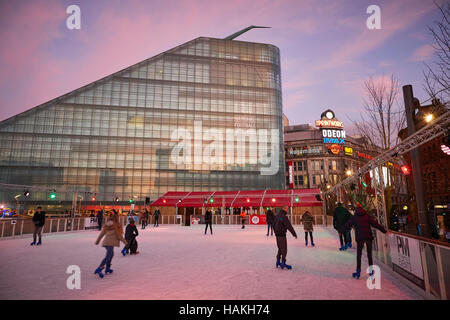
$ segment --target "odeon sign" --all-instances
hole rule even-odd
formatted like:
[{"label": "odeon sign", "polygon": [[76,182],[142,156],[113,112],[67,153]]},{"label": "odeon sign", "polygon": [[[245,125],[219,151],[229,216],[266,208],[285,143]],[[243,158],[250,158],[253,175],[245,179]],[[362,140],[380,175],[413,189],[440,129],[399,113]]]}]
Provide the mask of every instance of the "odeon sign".
[{"label": "odeon sign", "polygon": [[346,138],[345,132],[343,129],[344,125],[342,121],[337,120],[333,111],[329,109],[321,113],[321,119],[315,121],[316,127],[321,129],[323,139],[323,143],[328,144],[345,144],[345,136]]}]

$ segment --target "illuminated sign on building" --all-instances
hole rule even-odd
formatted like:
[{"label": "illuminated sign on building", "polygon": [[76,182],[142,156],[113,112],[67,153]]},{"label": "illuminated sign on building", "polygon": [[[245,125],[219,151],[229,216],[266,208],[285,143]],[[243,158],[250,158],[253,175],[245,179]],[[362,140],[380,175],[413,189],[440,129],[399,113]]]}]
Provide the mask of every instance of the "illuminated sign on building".
[{"label": "illuminated sign on building", "polygon": [[328,144],[345,144],[345,132],[343,129],[344,126],[343,122],[337,120],[333,111],[329,109],[321,113],[321,119],[315,121],[316,127],[321,129],[323,139],[323,143]]},{"label": "illuminated sign on building", "polygon": [[289,188],[293,189],[294,187],[294,183],[293,179],[294,181],[293,174],[293,162],[291,161],[288,162],[289,174]]},{"label": "illuminated sign on building", "polygon": [[344,149],[345,155],[353,156],[353,148],[349,147],[345,147]]}]

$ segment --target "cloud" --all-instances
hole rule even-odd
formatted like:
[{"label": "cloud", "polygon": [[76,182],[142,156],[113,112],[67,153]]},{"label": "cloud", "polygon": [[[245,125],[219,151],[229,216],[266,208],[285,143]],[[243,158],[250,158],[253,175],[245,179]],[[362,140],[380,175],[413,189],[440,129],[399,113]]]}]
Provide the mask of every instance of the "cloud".
[{"label": "cloud", "polygon": [[428,44],[427,44],[418,48],[414,51],[409,59],[411,61],[417,62],[421,62],[429,59],[433,54],[435,50],[433,46]]}]

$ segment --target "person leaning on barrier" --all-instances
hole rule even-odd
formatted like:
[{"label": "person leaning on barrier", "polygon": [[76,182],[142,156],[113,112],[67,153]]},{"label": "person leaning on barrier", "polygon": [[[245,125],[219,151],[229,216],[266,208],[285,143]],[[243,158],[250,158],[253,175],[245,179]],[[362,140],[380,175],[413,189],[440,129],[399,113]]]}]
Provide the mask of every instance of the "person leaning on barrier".
[{"label": "person leaning on barrier", "polygon": [[[35,214],[33,216],[32,220],[35,226],[33,234],[33,242],[29,245],[41,245],[42,241],[41,235],[43,227],[45,224],[45,213],[39,205],[36,210]],[[39,241],[36,243],[37,234],[39,237]]]}]

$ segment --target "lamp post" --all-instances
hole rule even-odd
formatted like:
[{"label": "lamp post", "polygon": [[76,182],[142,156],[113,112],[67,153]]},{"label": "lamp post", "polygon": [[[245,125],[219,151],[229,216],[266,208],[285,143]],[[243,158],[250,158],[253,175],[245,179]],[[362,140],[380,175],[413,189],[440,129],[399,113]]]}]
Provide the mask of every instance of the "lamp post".
[{"label": "lamp post", "polygon": [[[418,147],[410,151],[411,162],[417,208],[418,216],[419,227],[423,235],[427,237],[431,236],[430,232],[427,217],[422,180],[422,171],[419,151]],[[408,137],[415,133],[414,113],[416,108],[413,96],[413,90],[411,85],[402,86],[405,108],[407,125]]]}]

